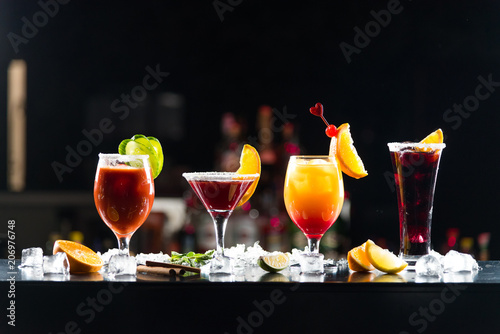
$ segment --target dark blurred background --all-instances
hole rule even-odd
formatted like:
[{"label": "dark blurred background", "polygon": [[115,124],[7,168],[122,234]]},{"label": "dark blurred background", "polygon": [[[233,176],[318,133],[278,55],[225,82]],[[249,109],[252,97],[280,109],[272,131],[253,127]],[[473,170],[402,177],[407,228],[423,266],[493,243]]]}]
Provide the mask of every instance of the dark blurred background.
[{"label": "dark blurred background", "polygon": [[[163,250],[199,245],[201,236],[186,242],[186,235],[200,230],[200,206],[193,202],[181,173],[185,171],[219,169],[225,157],[246,142],[274,153],[263,166],[266,177],[252,202],[253,209],[239,213],[242,220],[253,221],[257,229],[246,233],[247,241],[259,240],[269,248],[289,249],[298,244],[280,198],[286,153],[326,154],[329,144],[321,121],[307,112],[316,102],[324,103],[326,119],[337,125],[349,121],[356,147],[370,175],[362,180],[343,178],[351,207],[329,244],[340,253],[371,238],[398,252],[398,221],[396,196],[388,179],[392,169],[386,143],[393,141],[418,140],[438,128],[443,128],[446,144],[437,182],[432,235],[435,250],[455,248],[496,259],[500,257],[499,225],[496,211],[499,157],[492,148],[498,144],[500,93],[500,2],[490,1],[329,1],[153,1],[28,1],[0,0],[0,128],[1,137],[0,154],[0,234],[6,234],[8,219],[16,219],[18,247],[36,246],[59,237],[78,239],[100,251],[116,244],[113,235],[100,220],[93,205],[93,180],[99,152],[116,152],[119,141],[140,132],[160,139],[166,159],[163,173],[155,180],[157,198],[180,199],[189,206],[180,226],[161,242]],[[25,189],[20,192],[10,192],[7,180],[7,69],[12,59],[24,59],[27,64],[27,168]],[[53,163],[67,164],[68,150],[75,150],[106,117],[113,127],[70,172],[63,173],[59,180]],[[144,79],[152,71],[162,72],[156,88],[144,91]],[[460,114],[456,106],[466,103]],[[271,140],[262,137],[271,132]]]}]

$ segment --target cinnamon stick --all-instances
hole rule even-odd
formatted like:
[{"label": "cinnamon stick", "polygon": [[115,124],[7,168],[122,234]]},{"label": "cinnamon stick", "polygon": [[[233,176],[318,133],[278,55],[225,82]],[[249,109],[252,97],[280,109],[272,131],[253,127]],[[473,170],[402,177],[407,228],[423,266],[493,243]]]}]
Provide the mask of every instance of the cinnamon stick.
[{"label": "cinnamon stick", "polygon": [[184,269],[178,268],[173,268],[155,267],[140,265],[136,268],[138,272],[144,272],[150,274],[162,275],[169,276],[184,275],[186,271]]}]

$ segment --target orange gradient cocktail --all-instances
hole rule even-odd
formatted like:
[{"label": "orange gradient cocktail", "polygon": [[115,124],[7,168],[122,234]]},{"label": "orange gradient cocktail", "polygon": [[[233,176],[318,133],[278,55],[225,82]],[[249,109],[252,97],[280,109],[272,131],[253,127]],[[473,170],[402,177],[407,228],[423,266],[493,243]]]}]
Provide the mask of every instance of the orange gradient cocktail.
[{"label": "orange gradient cocktail", "polygon": [[324,233],[331,227],[338,217],[341,211],[344,199],[344,191],[342,175],[341,171],[334,156],[291,156],[287,169],[284,188],[284,200],[287,211],[292,220],[302,231],[307,238],[310,252],[314,253],[318,253],[320,240]]}]

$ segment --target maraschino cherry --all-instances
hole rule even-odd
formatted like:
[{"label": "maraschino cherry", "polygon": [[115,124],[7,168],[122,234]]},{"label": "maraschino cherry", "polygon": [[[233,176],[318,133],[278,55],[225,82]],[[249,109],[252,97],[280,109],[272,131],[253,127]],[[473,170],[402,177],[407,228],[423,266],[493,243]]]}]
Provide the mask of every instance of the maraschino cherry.
[{"label": "maraschino cherry", "polygon": [[310,110],[311,114],[312,114],[319,117],[323,120],[327,127],[325,131],[326,135],[331,138],[336,136],[338,132],[338,131],[335,125],[331,124],[329,124],[323,115],[323,105],[320,103],[316,103],[315,106],[311,107]]}]

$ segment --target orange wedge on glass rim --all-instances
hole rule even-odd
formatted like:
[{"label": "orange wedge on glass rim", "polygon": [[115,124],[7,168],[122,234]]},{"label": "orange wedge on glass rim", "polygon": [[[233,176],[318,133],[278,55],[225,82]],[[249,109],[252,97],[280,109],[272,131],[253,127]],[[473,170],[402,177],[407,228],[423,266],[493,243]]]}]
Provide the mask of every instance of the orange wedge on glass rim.
[{"label": "orange wedge on glass rim", "polygon": [[441,129],[437,129],[437,130],[433,132],[420,141],[420,143],[430,144],[437,143],[443,143],[443,137],[444,139],[443,133]]},{"label": "orange wedge on glass rim", "polygon": [[336,137],[332,137],[330,145],[330,150],[329,155],[337,157],[341,170],[349,176],[358,179],[367,176],[368,174],[361,159],[358,154],[354,146],[348,123],[345,123],[338,127],[338,133]]},{"label": "orange wedge on glass rim", "polygon": [[236,206],[240,206],[247,202],[253,194],[257,186],[258,182],[260,178],[261,168],[261,162],[260,157],[256,149],[252,146],[248,144],[245,144],[242,151],[240,158],[240,166],[236,173],[237,174],[259,174],[259,176],[247,190],[240,201]]},{"label": "orange wedge on glass rim", "polygon": [[60,252],[66,253],[70,266],[70,273],[90,273],[99,271],[103,267],[103,262],[101,258],[94,251],[87,247],[79,243],[71,241],[65,240],[56,240],[54,244],[53,250],[53,254]]},{"label": "orange wedge on glass rim", "polygon": [[[439,144],[443,143],[443,139],[444,139],[443,133],[441,129],[437,129],[437,130],[433,132],[428,135],[422,140],[418,143],[423,144]],[[418,147],[417,150],[421,152],[429,152],[433,151],[433,148],[429,147]]]}]

